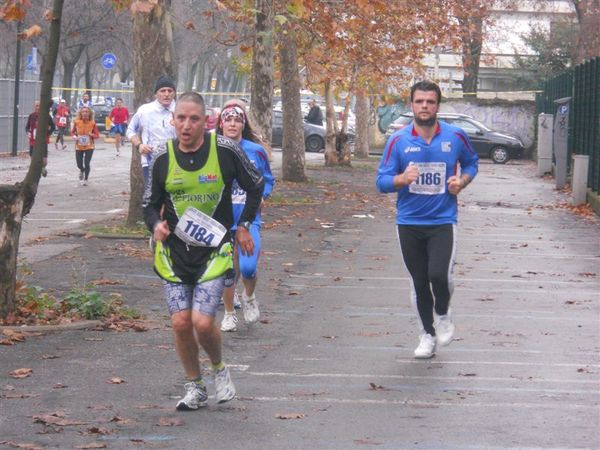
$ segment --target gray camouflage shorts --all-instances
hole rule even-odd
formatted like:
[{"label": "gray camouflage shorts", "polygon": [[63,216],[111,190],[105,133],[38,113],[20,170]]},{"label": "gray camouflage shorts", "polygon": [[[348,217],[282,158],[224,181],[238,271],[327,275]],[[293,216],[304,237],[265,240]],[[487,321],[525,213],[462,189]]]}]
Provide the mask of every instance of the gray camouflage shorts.
[{"label": "gray camouflage shorts", "polygon": [[176,283],[163,281],[163,285],[167,304],[170,314],[192,309],[197,311],[204,315],[215,317],[226,283],[225,275],[220,277],[197,285]]}]

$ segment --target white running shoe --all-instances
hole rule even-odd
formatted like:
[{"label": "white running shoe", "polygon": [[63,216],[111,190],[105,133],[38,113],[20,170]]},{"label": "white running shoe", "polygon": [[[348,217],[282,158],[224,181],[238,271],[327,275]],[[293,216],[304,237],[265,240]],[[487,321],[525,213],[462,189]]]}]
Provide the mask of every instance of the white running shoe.
[{"label": "white running shoe", "polygon": [[221,325],[221,331],[226,332],[233,332],[237,331],[238,320],[235,311],[231,313],[225,312]]},{"label": "white running shoe", "polygon": [[234,398],[236,394],[236,390],[231,378],[229,369],[226,365],[224,368],[219,370],[215,371],[214,375],[214,379],[216,390],[216,398],[218,403],[226,402]]},{"label": "white running shoe", "polygon": [[258,302],[254,294],[249,298],[244,291],[242,294],[242,301],[244,318],[247,323],[255,323],[260,319],[260,314]]},{"label": "white running shoe", "polygon": [[194,382],[189,382],[184,385],[186,389],[186,395],[176,404],[176,409],[182,411],[192,410],[196,410],[202,407],[207,405],[208,396],[205,386]]},{"label": "white running shoe", "polygon": [[452,342],[455,329],[452,319],[449,313],[439,317],[435,325],[437,342],[442,346],[446,346]]},{"label": "white running shoe", "polygon": [[419,346],[414,350],[414,357],[418,359],[428,359],[433,357],[435,353],[436,347],[436,339],[429,334],[423,334],[420,338]]}]

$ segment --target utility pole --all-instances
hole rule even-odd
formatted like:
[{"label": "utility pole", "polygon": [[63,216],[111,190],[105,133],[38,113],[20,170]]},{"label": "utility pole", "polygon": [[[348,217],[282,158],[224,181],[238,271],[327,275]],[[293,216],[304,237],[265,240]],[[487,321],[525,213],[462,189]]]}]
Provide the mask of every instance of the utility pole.
[{"label": "utility pole", "polygon": [[20,19],[17,23],[17,38],[16,51],[15,68],[14,91],[13,121],[12,138],[12,156],[17,156],[18,144],[19,118],[19,97],[21,57],[21,41],[20,36],[22,29],[22,22]]}]

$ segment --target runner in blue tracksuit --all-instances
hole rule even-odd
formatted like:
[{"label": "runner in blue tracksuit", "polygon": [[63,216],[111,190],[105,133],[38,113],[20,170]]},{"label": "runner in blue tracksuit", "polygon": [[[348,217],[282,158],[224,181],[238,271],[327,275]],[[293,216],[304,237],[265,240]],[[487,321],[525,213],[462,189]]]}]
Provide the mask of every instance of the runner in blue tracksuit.
[{"label": "runner in blue tracksuit", "polygon": [[[235,276],[232,285],[226,287],[223,296],[225,312],[221,326],[221,331],[236,331],[238,322],[234,307],[235,289],[239,276],[241,275],[244,288],[242,295],[242,305],[245,322],[253,323],[259,320],[260,313],[255,294],[257,265],[261,247],[260,231],[261,227],[261,208],[259,208],[254,221],[246,224],[242,222],[239,226],[244,226],[249,230],[254,242],[254,253],[248,256],[237,251],[234,258]],[[265,181],[263,196],[263,203],[271,194],[275,181],[271,172],[268,155],[264,148],[254,141],[259,140],[250,126],[244,105],[236,100],[230,100],[224,105],[217,128],[217,132],[239,143],[249,159],[259,171]],[[232,199],[234,222],[231,234],[235,234],[240,215],[246,202],[246,192],[234,182],[232,189]]]},{"label": "runner in blue tracksuit", "polygon": [[[469,139],[463,130],[437,120],[437,113],[441,99],[441,92],[437,84],[427,81],[420,81],[411,88],[411,104],[415,122],[390,136],[379,166],[376,184],[380,192],[386,193],[397,192],[397,229],[403,260],[412,279],[411,298],[421,323],[421,336],[419,345],[414,352],[415,358],[430,358],[435,354],[436,344],[447,345],[453,340],[454,326],[448,307],[453,290],[452,270],[454,262],[456,239],[457,207],[457,196],[478,173],[478,158]],[[437,317],[434,328],[434,310]]]}]

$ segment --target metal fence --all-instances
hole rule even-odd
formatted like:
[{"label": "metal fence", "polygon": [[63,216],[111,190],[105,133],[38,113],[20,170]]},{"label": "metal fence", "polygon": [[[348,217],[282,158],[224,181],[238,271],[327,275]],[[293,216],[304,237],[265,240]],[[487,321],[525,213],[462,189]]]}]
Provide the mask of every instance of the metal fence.
[{"label": "metal fence", "polygon": [[[0,79],[0,153],[10,153],[12,150],[13,128],[14,88],[14,80],[6,79]],[[35,100],[39,100],[41,85],[41,81],[21,80],[19,86],[19,95],[18,132],[17,151],[23,151],[28,149],[29,145],[25,131],[25,127],[28,116],[33,110]]]},{"label": "metal fence", "polygon": [[543,92],[536,95],[536,101],[537,113],[556,114],[555,100],[566,97],[572,97],[569,114],[568,163],[570,163],[572,154],[589,155],[588,187],[595,192],[600,194],[600,56],[575,67],[571,70],[545,82],[543,88]]},{"label": "metal fence", "polygon": [[600,57],[597,57],[583,64],[576,66],[574,70],[573,109],[574,128],[573,133],[573,153],[589,156],[588,187],[600,194]]}]

